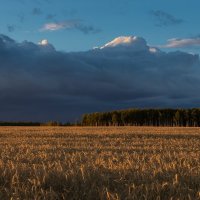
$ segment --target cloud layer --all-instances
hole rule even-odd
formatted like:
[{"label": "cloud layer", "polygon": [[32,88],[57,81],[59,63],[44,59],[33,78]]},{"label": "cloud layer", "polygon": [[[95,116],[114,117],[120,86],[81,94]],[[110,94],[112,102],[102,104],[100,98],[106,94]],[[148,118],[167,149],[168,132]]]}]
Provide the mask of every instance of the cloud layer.
[{"label": "cloud layer", "polygon": [[127,37],[120,37],[98,48],[85,52],[68,53],[56,51],[54,47],[46,40],[42,40],[38,45],[27,41],[19,43],[4,35],[0,35],[0,91],[1,113],[0,120],[52,120],[76,120],[82,113],[132,107],[194,107],[199,106],[200,94],[200,65],[198,55],[193,55],[179,51],[175,52],[166,53],[154,47],[149,47],[143,38],[133,36]]}]

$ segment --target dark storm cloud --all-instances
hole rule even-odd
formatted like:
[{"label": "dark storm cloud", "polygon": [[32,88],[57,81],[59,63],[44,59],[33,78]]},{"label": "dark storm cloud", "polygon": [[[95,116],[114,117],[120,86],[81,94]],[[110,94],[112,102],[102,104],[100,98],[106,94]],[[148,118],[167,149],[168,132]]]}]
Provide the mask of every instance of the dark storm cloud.
[{"label": "dark storm cloud", "polygon": [[155,18],[156,22],[156,26],[161,26],[159,27],[165,26],[178,25],[184,22],[182,19],[177,18],[174,16],[168,13],[161,10],[154,10],[149,13]]},{"label": "dark storm cloud", "polygon": [[0,100],[2,109],[0,120],[63,120],[76,120],[80,114],[86,112],[107,110],[132,107],[165,107],[198,106],[200,86],[200,65],[198,56],[182,52],[174,52],[166,53],[155,48],[149,47],[144,39],[136,37],[122,37],[117,39],[101,48],[97,48],[86,52],[68,53],[56,51],[54,47],[45,40],[39,44],[36,44],[26,41],[19,43],[4,35],[0,35]]}]

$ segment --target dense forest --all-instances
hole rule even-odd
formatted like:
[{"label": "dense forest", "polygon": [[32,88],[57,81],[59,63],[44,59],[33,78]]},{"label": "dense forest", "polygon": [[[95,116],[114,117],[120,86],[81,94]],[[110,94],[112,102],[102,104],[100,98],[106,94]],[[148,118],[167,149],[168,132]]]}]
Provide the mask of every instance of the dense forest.
[{"label": "dense forest", "polygon": [[100,112],[88,114],[84,114],[82,118],[82,125],[85,126],[186,126],[195,127],[200,126],[200,108],[195,108],[191,109],[133,109],[123,110],[108,112]]}]

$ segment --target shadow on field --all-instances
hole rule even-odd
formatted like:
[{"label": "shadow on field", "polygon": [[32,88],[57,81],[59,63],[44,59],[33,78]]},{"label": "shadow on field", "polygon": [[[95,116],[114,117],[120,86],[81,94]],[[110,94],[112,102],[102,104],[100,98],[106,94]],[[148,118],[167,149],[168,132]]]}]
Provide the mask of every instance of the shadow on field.
[{"label": "shadow on field", "polygon": [[176,177],[176,173],[172,171],[167,171],[164,173],[158,173],[154,175],[150,173],[146,172],[139,172],[135,170],[131,169],[124,171],[111,170],[103,168],[91,169],[85,170],[84,167],[82,170],[71,173],[69,172],[65,177],[61,174],[56,173],[51,173],[46,177],[45,181],[42,185],[43,190],[49,190],[50,186],[57,194],[62,194],[67,199],[116,199],[117,197],[120,199],[157,199],[158,197],[161,199],[169,199],[173,196],[173,199],[188,199],[189,196],[192,199],[197,199],[198,190],[200,186],[200,176],[188,176],[188,171],[182,171],[181,174]]}]

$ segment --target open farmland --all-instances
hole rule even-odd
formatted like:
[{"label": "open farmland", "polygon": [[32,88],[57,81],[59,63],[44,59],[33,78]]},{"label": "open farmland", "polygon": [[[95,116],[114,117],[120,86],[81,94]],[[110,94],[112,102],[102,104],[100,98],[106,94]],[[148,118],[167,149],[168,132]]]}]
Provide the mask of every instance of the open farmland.
[{"label": "open farmland", "polygon": [[0,199],[22,199],[33,200],[46,199],[50,200],[59,199],[106,199],[110,200],[115,199],[190,199],[200,199],[200,128],[135,127],[0,127]]}]

